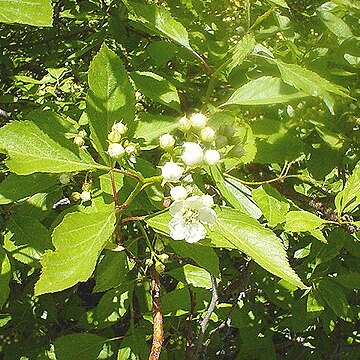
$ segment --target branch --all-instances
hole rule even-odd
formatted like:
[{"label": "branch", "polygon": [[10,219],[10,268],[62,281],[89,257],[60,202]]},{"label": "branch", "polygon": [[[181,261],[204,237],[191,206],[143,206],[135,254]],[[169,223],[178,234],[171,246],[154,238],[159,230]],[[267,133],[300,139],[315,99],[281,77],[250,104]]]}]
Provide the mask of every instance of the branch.
[{"label": "branch", "polygon": [[161,306],[160,287],[160,281],[158,272],[156,270],[154,264],[151,268],[151,278],[152,276],[151,283],[152,298],[153,308],[153,339],[151,351],[149,358],[149,360],[158,360],[160,356],[162,345],[164,339],[163,326],[163,316]]},{"label": "branch", "polygon": [[188,320],[188,324],[186,332],[186,343],[185,358],[186,360],[190,360],[192,357],[192,348],[191,350],[192,343],[191,339],[192,331],[191,332],[193,316],[195,305],[195,301],[193,292],[191,287],[189,287],[190,305],[190,313],[189,311],[187,322]]}]

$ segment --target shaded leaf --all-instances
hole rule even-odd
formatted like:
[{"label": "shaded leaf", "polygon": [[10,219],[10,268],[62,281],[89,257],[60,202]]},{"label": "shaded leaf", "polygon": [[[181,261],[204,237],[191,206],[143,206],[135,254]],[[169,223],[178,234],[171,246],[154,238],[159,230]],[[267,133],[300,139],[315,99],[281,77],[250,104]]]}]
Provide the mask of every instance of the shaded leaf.
[{"label": "shaded leaf", "polygon": [[324,300],[328,305],[335,313],[339,317],[344,317],[347,312],[347,308],[348,304],[343,289],[339,285],[334,282],[330,280],[322,280],[318,286],[318,290]]},{"label": "shaded leaf", "polygon": [[88,213],[72,213],[65,215],[64,219],[54,230],[52,237],[55,251],[46,251],[41,259],[42,271],[40,278],[35,286],[35,294],[38,295],[64,290],[80,282],[86,281],[91,275],[94,270],[99,255],[114,230],[115,214],[106,212]]},{"label": "shaded leaf", "polygon": [[6,253],[2,247],[0,245],[0,310],[5,303],[8,297],[10,290],[9,286],[9,282],[11,278],[11,265]]}]

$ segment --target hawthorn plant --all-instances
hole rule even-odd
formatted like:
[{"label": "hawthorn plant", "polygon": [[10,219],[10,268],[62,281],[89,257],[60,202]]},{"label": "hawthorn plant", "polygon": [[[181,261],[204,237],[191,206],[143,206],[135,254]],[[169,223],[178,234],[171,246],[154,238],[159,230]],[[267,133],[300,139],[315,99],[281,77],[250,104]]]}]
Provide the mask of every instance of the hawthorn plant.
[{"label": "hawthorn plant", "polygon": [[3,74],[0,143],[2,158],[0,193],[1,234],[0,251],[0,353],[6,359],[192,359],[203,358],[246,359],[357,358],[360,343],[359,324],[360,245],[358,237],[360,192],[358,93],[359,36],[358,19],[360,7],[355,1],[312,2],[283,0],[165,1],[64,1],[34,0],[23,3],[1,0]]}]

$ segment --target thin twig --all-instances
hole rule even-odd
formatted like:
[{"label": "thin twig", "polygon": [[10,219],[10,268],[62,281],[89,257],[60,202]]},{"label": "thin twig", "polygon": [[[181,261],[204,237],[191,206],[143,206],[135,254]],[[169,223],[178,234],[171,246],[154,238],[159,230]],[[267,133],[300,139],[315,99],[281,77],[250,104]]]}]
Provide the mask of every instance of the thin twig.
[{"label": "thin twig", "polygon": [[190,311],[188,315],[187,322],[189,323],[187,324],[186,339],[185,360],[190,360],[192,357],[192,348],[191,350],[192,343],[191,339],[192,335],[192,324],[193,316],[195,305],[195,301],[193,291],[191,287],[188,288],[189,291],[190,303]]},{"label": "thin twig", "polygon": [[203,339],[208,323],[213,312],[215,308],[218,298],[217,288],[217,284],[216,279],[214,275],[210,274],[211,278],[212,290],[211,288],[212,294],[212,295],[210,303],[203,319],[200,323],[200,332],[197,343],[196,349],[196,353],[197,353],[202,350],[203,343]]},{"label": "thin twig", "polygon": [[153,338],[151,352],[148,360],[158,360],[160,356],[162,345],[164,339],[163,324],[163,317],[161,305],[160,287],[160,280],[158,272],[156,270],[154,265],[150,267],[151,273],[151,278],[152,276],[151,283],[152,298],[153,308]]},{"label": "thin twig", "polygon": [[113,173],[114,172],[110,171],[110,176],[111,184],[113,195],[114,200],[115,210],[119,210],[120,209],[116,186]]}]

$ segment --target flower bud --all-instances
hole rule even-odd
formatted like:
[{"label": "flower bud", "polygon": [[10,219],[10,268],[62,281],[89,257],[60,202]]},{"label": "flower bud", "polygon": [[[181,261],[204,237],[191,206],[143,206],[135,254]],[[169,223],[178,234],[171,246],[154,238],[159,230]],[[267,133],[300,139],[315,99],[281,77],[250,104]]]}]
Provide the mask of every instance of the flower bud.
[{"label": "flower bud", "polygon": [[80,195],[81,199],[84,201],[90,201],[91,199],[91,193],[88,191],[83,191]]},{"label": "flower bud", "polygon": [[215,143],[216,147],[220,149],[221,148],[225,147],[228,143],[227,137],[222,135],[220,136],[219,136],[215,139]]},{"label": "flower bud", "polygon": [[162,261],[163,262],[168,260],[169,259],[169,255],[165,253],[161,254],[157,257],[161,260],[159,261]]},{"label": "flower bud", "polygon": [[191,127],[191,123],[189,119],[184,116],[185,117],[180,118],[179,123],[178,121],[178,126],[179,130],[184,131],[182,132],[187,132],[189,131]]},{"label": "flower bud", "polygon": [[121,141],[121,134],[117,131],[112,130],[108,135],[108,141],[112,143],[117,143]]},{"label": "flower bud", "polygon": [[165,150],[167,151],[171,150],[174,146],[175,145],[175,141],[174,137],[170,134],[163,134],[159,139],[160,147]]},{"label": "flower bud", "polygon": [[135,145],[134,144],[130,144],[125,147],[125,151],[127,155],[135,155],[137,153],[137,149]]},{"label": "flower bud", "polygon": [[184,171],[184,169],[180,166],[173,162],[167,162],[162,168],[162,175],[164,179],[165,182],[175,182],[179,181],[179,180],[182,175]]},{"label": "flower bud", "polygon": [[75,202],[79,201],[81,198],[81,194],[78,192],[72,192],[71,196],[70,194],[70,199]]},{"label": "flower bud", "polygon": [[200,135],[201,140],[205,142],[212,142],[215,138],[215,131],[210,127],[205,127],[205,128],[201,130]]},{"label": "flower bud", "polygon": [[124,135],[127,131],[128,129],[126,125],[121,122],[117,123],[114,123],[112,127],[112,131],[116,131],[117,132],[121,135]]},{"label": "flower bud", "polygon": [[80,130],[78,134],[78,136],[82,137],[83,138],[87,136],[87,134],[85,130]]},{"label": "flower bud", "polygon": [[83,138],[84,137],[79,136],[75,136],[73,140],[73,141],[77,146],[82,147],[84,145],[85,141]]},{"label": "flower bud", "polygon": [[123,146],[121,144],[117,143],[110,143],[107,151],[110,157],[117,160],[121,159],[125,154],[125,150]]},{"label": "flower bud", "polygon": [[229,125],[221,125],[219,129],[219,133],[220,133],[226,137],[229,138],[233,136],[235,132],[235,130],[233,126]]},{"label": "flower bud", "polygon": [[165,271],[165,266],[162,262],[158,261],[156,261],[155,264],[155,268],[158,273],[161,274]]},{"label": "flower bud", "polygon": [[216,150],[207,150],[204,155],[204,162],[208,165],[214,165],[218,163],[220,159],[220,155],[218,151]]},{"label": "flower bud", "polygon": [[170,194],[171,196],[175,201],[184,200],[186,199],[188,193],[185,187],[181,186],[176,186],[170,190]]},{"label": "flower bud", "polygon": [[70,181],[70,176],[68,174],[64,173],[65,174],[61,174],[59,177],[59,180],[62,185],[67,185]]},{"label": "flower bud", "polygon": [[204,157],[203,150],[199,144],[192,142],[187,142],[183,144],[184,151],[181,157],[184,163],[188,166],[194,166],[201,165],[203,161]]},{"label": "flower bud", "polygon": [[228,156],[231,157],[239,158],[242,157],[244,154],[244,149],[243,147],[239,145],[236,145],[229,151]]},{"label": "flower bud", "polygon": [[195,113],[190,117],[190,121],[192,126],[195,130],[199,130],[204,129],[207,123],[207,117],[203,114],[199,113]]}]

